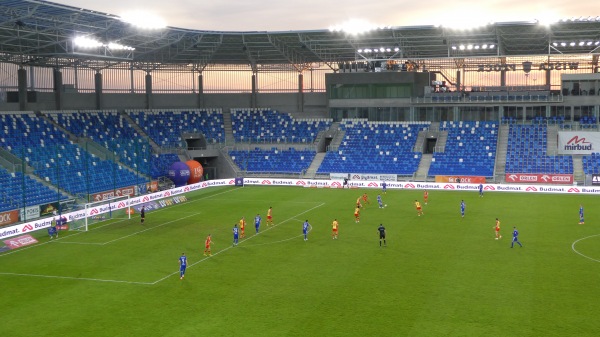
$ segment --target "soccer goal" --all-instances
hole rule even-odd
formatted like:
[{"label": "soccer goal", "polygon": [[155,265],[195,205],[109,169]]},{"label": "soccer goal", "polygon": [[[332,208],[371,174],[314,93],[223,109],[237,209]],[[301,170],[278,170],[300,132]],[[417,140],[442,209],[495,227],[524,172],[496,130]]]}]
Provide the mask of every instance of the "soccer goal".
[{"label": "soccer goal", "polygon": [[129,196],[121,196],[118,197],[107,199],[100,201],[83,204],[78,207],[80,210],[85,211],[84,216],[69,223],[69,229],[71,230],[88,231],[89,226],[105,221],[113,219],[131,219],[131,210]]}]

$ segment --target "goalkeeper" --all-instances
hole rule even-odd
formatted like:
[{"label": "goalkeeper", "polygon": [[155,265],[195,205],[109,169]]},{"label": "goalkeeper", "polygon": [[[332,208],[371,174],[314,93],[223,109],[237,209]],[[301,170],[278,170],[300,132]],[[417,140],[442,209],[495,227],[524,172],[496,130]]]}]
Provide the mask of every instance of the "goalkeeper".
[{"label": "goalkeeper", "polygon": [[51,220],[51,225],[48,229],[48,233],[50,237],[50,239],[57,238],[58,238],[58,231],[56,225],[56,220],[54,217],[52,221]]}]

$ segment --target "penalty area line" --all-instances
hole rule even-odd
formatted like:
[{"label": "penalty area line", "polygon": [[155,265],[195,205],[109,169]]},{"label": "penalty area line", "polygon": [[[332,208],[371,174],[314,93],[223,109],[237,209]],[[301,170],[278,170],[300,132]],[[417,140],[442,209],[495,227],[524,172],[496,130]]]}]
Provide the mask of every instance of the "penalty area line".
[{"label": "penalty area line", "polygon": [[[298,221],[295,217],[302,215],[322,206],[326,203],[322,203],[318,205],[302,212],[282,221],[281,222],[266,229],[263,232],[270,230],[280,225],[289,221],[294,220]],[[227,251],[235,247],[236,246],[229,246],[217,252],[211,256],[207,256],[194,263],[190,264],[186,269],[188,269],[205,261],[211,258]],[[298,238],[300,236],[294,236],[294,237],[280,241],[261,244],[249,245],[245,245],[245,247],[261,246],[264,245],[271,244],[288,241],[294,239]],[[160,279],[150,284],[154,285],[180,273],[181,272],[177,271],[171,273]],[[247,238],[247,239],[240,241],[238,245],[240,245],[249,240],[260,235],[261,231],[259,233]],[[312,225],[310,229],[312,230]]]},{"label": "penalty area line", "polygon": [[32,274],[14,273],[0,272],[0,275],[15,276],[37,277],[40,278],[64,279],[69,280],[76,280],[93,281],[97,282],[118,283],[132,284],[141,285],[151,285],[154,283],[148,282],[144,282],[128,281],[122,280],[100,279],[94,278],[74,277],[64,276],[48,275]]}]

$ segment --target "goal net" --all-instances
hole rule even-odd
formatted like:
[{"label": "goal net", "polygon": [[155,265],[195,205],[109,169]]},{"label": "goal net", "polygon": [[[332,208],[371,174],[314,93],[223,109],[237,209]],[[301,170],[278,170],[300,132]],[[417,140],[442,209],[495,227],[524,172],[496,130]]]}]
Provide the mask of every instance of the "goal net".
[{"label": "goal net", "polygon": [[114,219],[131,219],[131,209],[129,196],[120,196],[118,197],[110,198],[105,200],[78,205],[79,209],[85,212],[85,216],[72,221],[69,225],[69,230],[74,230],[87,231],[91,225]]}]

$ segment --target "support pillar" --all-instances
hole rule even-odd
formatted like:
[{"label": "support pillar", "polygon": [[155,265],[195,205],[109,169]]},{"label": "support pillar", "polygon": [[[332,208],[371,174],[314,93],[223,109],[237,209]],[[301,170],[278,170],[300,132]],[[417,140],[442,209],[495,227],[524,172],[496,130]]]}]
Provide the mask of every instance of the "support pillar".
[{"label": "support pillar", "polygon": [[27,106],[27,72],[24,68],[20,68],[17,72],[18,78],[18,92],[19,110],[21,111],[25,111]]},{"label": "support pillar", "polygon": [[152,109],[153,105],[152,98],[152,75],[148,72],[145,77],[145,93],[146,109]]},{"label": "support pillar", "polygon": [[103,79],[102,75],[99,71],[94,75],[95,89],[95,101],[96,109],[101,110],[103,107],[103,102],[102,97],[103,97],[102,93],[103,89]]},{"label": "support pillar", "polygon": [[53,88],[55,100],[55,106],[56,110],[62,110],[62,100],[63,92],[62,87],[63,89],[63,84],[62,73],[59,68],[54,68],[53,71]]},{"label": "support pillar", "polygon": [[299,73],[298,78],[298,101],[297,108],[299,112],[304,112],[304,98],[303,79],[303,74],[301,73]]},{"label": "support pillar", "polygon": [[256,81],[256,73],[253,73],[251,79],[252,83],[251,90],[252,88],[251,95],[251,106],[252,108],[256,108],[257,106],[257,97],[256,86],[257,88]]},{"label": "support pillar", "polygon": [[203,83],[203,75],[200,73],[198,76],[198,101],[197,103],[199,108],[204,108],[205,104],[204,100]]}]

